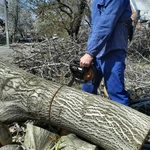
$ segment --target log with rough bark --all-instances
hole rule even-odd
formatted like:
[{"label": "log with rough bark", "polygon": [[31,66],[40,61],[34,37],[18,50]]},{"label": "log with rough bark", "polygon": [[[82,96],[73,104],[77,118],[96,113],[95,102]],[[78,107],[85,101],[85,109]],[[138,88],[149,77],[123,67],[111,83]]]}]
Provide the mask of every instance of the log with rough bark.
[{"label": "log with rough bark", "polygon": [[69,130],[77,135],[81,136],[89,141],[106,149],[107,150],[140,150],[142,145],[150,131],[150,117],[143,114],[131,108],[95,95],[89,94],[79,90],[65,86],[60,85],[43,79],[26,72],[16,67],[0,62],[0,120],[5,123],[17,121],[24,121],[30,119],[37,120],[61,127]]}]

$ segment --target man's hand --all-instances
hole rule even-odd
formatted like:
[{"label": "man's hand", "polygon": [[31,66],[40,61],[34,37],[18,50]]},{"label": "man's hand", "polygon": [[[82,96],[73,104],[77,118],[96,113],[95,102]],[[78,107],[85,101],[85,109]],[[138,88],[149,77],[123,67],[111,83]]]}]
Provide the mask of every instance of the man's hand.
[{"label": "man's hand", "polygon": [[80,58],[80,66],[85,67],[89,67],[93,59],[93,57],[91,56],[92,55],[86,54]]}]

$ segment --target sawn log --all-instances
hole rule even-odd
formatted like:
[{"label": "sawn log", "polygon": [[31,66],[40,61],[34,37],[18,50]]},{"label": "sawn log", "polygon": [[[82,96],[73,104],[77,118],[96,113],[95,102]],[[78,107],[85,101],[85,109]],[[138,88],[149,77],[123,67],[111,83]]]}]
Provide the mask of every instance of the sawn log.
[{"label": "sawn log", "polygon": [[17,121],[24,121],[29,119],[43,121],[56,126],[69,130],[77,135],[81,136],[89,141],[106,149],[107,150],[140,150],[142,145],[150,131],[150,117],[135,110],[131,108],[110,100],[101,97],[101,96],[89,94],[80,90],[51,82],[26,72],[14,66],[0,62],[0,121],[7,123]]}]

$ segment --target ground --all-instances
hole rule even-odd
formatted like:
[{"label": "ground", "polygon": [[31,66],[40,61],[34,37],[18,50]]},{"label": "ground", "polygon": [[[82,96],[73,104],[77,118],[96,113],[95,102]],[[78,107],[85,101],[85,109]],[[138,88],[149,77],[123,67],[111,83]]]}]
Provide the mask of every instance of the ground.
[{"label": "ground", "polygon": [[12,60],[13,50],[7,46],[0,46],[0,60],[7,61],[11,62]]}]

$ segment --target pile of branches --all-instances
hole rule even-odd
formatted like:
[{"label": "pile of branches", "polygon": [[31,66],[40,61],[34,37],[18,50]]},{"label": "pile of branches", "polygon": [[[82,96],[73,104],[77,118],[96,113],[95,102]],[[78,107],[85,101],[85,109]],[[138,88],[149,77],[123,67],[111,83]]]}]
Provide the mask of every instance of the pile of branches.
[{"label": "pile of branches", "polygon": [[[87,39],[88,35],[84,31],[81,37],[80,35],[80,40],[74,40],[69,38],[61,38],[57,37],[49,39],[45,39],[45,41],[39,43],[17,44],[11,46],[14,50],[14,63],[25,70],[29,72],[39,76],[46,79],[63,84],[67,84],[71,79],[71,75],[69,67],[70,62],[75,58],[79,59],[85,52]],[[150,28],[146,28],[144,24],[143,26],[135,31],[133,40],[129,44],[129,51],[126,62],[125,82],[127,89],[134,89],[138,87],[144,88],[148,90],[150,87],[150,59]]]},{"label": "pile of branches", "polygon": [[126,70],[125,74],[126,80],[126,86],[129,88],[138,88],[140,87],[144,89],[146,93],[150,93],[150,75],[149,77],[150,71],[150,28],[146,27],[146,26],[144,23],[141,27],[136,29],[134,35],[133,39],[129,44],[129,50],[126,62]]},{"label": "pile of branches", "polygon": [[13,43],[12,47],[14,51],[14,63],[18,65],[21,68],[29,72],[39,76],[48,80],[64,84],[67,84],[70,79],[71,79],[71,75],[69,67],[70,63],[71,62],[75,59],[79,59],[83,54],[85,51],[85,47],[86,43],[79,43],[69,38],[65,39],[61,38],[55,38],[57,39],[50,38],[52,39],[46,39],[45,41],[38,43],[15,44],[15,46]]}]

